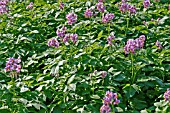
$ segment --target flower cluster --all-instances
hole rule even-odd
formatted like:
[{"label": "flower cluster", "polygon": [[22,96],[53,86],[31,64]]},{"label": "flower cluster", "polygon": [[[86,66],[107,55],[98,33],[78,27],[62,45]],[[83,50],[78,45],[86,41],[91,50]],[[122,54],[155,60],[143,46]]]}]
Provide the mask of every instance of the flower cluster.
[{"label": "flower cluster", "polygon": [[[65,30],[64,32],[62,31],[63,32],[59,31],[61,32],[57,31],[59,32],[56,31],[57,34],[65,44],[69,42],[70,39],[74,44],[76,43],[78,39],[78,35],[76,34],[68,34],[70,33],[66,34],[65,35]],[[58,48],[60,44],[58,40],[55,38],[53,38],[48,41],[48,46],[53,46],[57,48]],[[63,26],[63,28],[64,28],[64,27]]]},{"label": "flower cluster", "polygon": [[102,105],[100,109],[100,113],[109,113],[111,110],[110,106],[108,105]]},{"label": "flower cluster", "polygon": [[103,13],[106,8],[103,3],[104,2],[100,2],[96,4],[96,6],[98,11]]},{"label": "flower cluster", "polygon": [[169,3],[168,10],[170,10],[170,5]]},{"label": "flower cluster", "polygon": [[68,28],[64,26],[60,29],[57,29],[56,33],[58,37],[64,37],[65,35],[65,33],[67,29]]},{"label": "flower cluster", "polygon": [[104,78],[107,76],[107,72],[105,71],[101,71],[101,77]]},{"label": "flower cluster", "polygon": [[64,9],[64,3],[62,2],[60,2],[60,9]]},{"label": "flower cluster", "polygon": [[159,22],[161,18],[157,18],[157,20],[155,20],[152,18],[151,17],[151,21],[157,23]]},{"label": "flower cluster", "polygon": [[144,0],[143,4],[144,6],[144,8],[146,8],[150,6],[150,0]]},{"label": "flower cluster", "polygon": [[[162,18],[158,18],[154,20],[155,19],[151,18],[151,22],[152,22],[156,25],[158,25],[161,19]],[[149,22],[143,21],[143,24],[148,27],[149,26]]]},{"label": "flower cluster", "polygon": [[114,14],[110,13],[105,14],[107,15],[103,15],[102,20],[103,23],[107,23],[113,19],[114,18]]},{"label": "flower cluster", "polygon": [[57,48],[59,47],[59,43],[57,39],[55,38],[53,38],[48,41],[48,46],[53,46]]},{"label": "flower cluster", "polygon": [[116,38],[115,37],[114,35],[109,35],[111,36],[108,36],[107,40],[109,45],[111,46],[112,44],[112,40]]},{"label": "flower cluster", "polygon": [[74,13],[70,13],[66,15],[66,19],[68,20],[68,24],[71,25],[77,21],[77,15]]},{"label": "flower cluster", "polygon": [[105,71],[100,71],[94,70],[93,74],[96,75],[98,72],[102,78],[105,78],[107,76],[107,72]]},{"label": "flower cluster", "polygon": [[11,71],[17,71],[15,72],[19,73],[21,69],[21,65],[19,64],[21,61],[21,59],[19,58],[17,59],[13,58],[9,58],[6,64],[5,70],[6,72]]},{"label": "flower cluster", "polygon": [[123,3],[119,6],[119,10],[124,13],[124,12],[128,11],[129,5],[130,4]]},{"label": "flower cluster", "polygon": [[84,16],[87,18],[89,18],[93,16],[93,12],[89,9],[86,9],[85,13],[84,11]]},{"label": "flower cluster", "polygon": [[5,5],[10,1],[8,0],[1,0],[0,3],[0,5]]},{"label": "flower cluster", "polygon": [[66,43],[68,43],[69,39],[70,40],[75,44],[76,43],[78,39],[78,35],[76,34],[66,34],[64,38],[63,37],[63,42]]},{"label": "flower cluster", "polygon": [[94,70],[93,74],[95,75],[98,74],[102,77],[100,78],[105,78],[107,76],[107,72],[105,71],[100,71]]},{"label": "flower cluster", "polygon": [[97,74],[97,70],[94,70],[93,74],[94,72],[95,76]]},{"label": "flower cluster", "polygon": [[25,8],[28,9],[32,9],[33,7],[33,2],[29,2],[31,3]]},{"label": "flower cluster", "polygon": [[135,6],[131,6],[130,4],[129,10],[130,14],[136,14],[136,7]]},{"label": "flower cluster", "polygon": [[146,26],[148,26],[148,22],[144,21],[143,20],[143,24]]},{"label": "flower cluster", "polygon": [[164,93],[164,97],[165,101],[169,101],[170,103],[170,89],[166,89],[168,90]]},{"label": "flower cluster", "polygon": [[162,47],[159,41],[157,39],[156,43],[156,47],[157,45],[158,49],[161,49]]},{"label": "flower cluster", "polygon": [[4,13],[8,12],[7,8],[6,4],[7,6],[8,0],[3,0],[5,1],[0,1],[0,14],[4,14]]},{"label": "flower cluster", "polygon": [[128,4],[128,3],[125,2],[127,1],[122,0],[122,4],[119,6],[119,10],[123,13],[128,12],[130,12],[130,14],[135,14],[136,12],[136,7]]},{"label": "flower cluster", "polygon": [[124,48],[125,54],[128,54],[130,52],[133,54],[135,54],[135,50],[138,49],[139,49],[143,48],[145,39],[145,37],[146,36],[142,35],[140,37],[134,40],[135,39],[129,39],[126,44]]},{"label": "flower cluster", "polygon": [[106,92],[105,96],[103,100],[103,104],[100,109],[100,113],[109,113],[111,110],[110,105],[112,104],[116,105],[120,103],[120,100],[118,100],[118,96],[117,93],[114,93],[110,91],[106,91]]}]

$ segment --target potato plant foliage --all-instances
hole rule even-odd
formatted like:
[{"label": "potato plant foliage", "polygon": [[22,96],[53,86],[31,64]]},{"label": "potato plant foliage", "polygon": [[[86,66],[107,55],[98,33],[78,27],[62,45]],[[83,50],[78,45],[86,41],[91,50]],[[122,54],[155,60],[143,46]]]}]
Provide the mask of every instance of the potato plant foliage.
[{"label": "potato plant foliage", "polygon": [[96,1],[92,0],[72,1],[50,1],[42,0],[8,1],[5,3],[1,0],[0,3],[0,113],[101,113],[107,112],[101,111],[107,108],[101,105],[107,105],[105,96],[109,96],[105,93],[113,92],[115,96],[114,104],[109,102],[110,111],[107,109],[111,113],[170,113],[170,91],[167,90],[170,86],[170,0],[102,0]]}]

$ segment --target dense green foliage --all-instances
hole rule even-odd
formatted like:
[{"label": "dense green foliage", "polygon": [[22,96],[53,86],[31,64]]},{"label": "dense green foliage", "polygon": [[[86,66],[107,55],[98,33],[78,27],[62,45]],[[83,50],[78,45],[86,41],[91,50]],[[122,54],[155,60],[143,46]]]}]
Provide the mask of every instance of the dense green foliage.
[{"label": "dense green foliage", "polygon": [[[168,9],[168,3],[164,0],[157,2],[152,1],[152,5],[146,9],[143,6],[143,0],[133,1],[128,3],[137,6],[137,13],[135,14],[129,15],[129,13],[121,13],[119,6],[115,0],[106,0],[105,4],[107,12],[114,13],[115,16],[111,23],[106,24],[102,23],[102,13],[99,13],[95,16],[91,18],[85,18],[84,15],[85,9],[96,5],[96,2],[66,2],[63,10],[59,8],[59,3],[50,3],[35,1],[33,5],[33,9],[25,9],[29,2],[18,2],[8,3],[8,8],[11,10],[6,14],[1,14],[0,17],[0,113],[63,113],[73,113],[78,112],[85,113],[87,112],[96,113],[100,112],[100,109],[105,92],[109,90],[118,93],[118,98],[120,99],[120,103],[115,106],[115,112],[132,113],[137,113],[141,112],[146,113],[150,113],[157,112],[166,113],[170,112],[170,107],[169,103],[165,102],[163,96],[164,92],[170,87],[170,12]],[[126,55],[124,52],[124,47],[128,39],[136,39],[141,35],[145,35],[146,38],[144,47],[133,54]],[[4,70],[6,62],[10,57],[21,58],[22,69],[17,78],[13,78],[9,72],[5,72]],[[67,28],[66,33],[78,33],[78,40],[76,44],[71,43],[66,46],[56,34],[56,30],[61,28],[64,24]],[[67,22],[66,15],[73,10],[78,18],[77,22],[72,25],[68,25]],[[47,41],[56,36],[61,44],[58,48],[48,46]],[[112,41],[113,45],[109,46],[107,42],[107,37],[113,32],[116,38]],[[107,71],[107,75],[104,79],[100,75],[100,71]],[[162,45],[162,49],[159,49],[155,44],[158,39]],[[99,73],[95,74],[93,73],[96,69]],[[146,20],[146,24],[142,23]],[[155,19],[152,22],[151,18]]]}]

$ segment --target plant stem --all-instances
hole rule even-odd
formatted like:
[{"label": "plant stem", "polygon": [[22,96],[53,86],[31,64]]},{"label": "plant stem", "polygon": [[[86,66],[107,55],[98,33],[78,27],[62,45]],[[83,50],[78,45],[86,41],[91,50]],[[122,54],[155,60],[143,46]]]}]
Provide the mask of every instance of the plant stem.
[{"label": "plant stem", "polygon": [[113,112],[111,113],[115,113],[114,108],[114,104],[112,102],[112,110]]},{"label": "plant stem", "polygon": [[110,21],[109,24],[108,34],[110,34]]},{"label": "plant stem", "polygon": [[131,52],[131,62],[132,66],[131,64],[132,74],[132,85],[134,81],[134,71],[133,73],[134,69],[133,71],[134,66],[133,61],[133,54]]},{"label": "plant stem", "polygon": [[102,81],[102,87],[104,84],[104,78]]},{"label": "plant stem", "polygon": [[66,98],[65,100],[66,96],[64,92],[64,97],[63,100],[65,104],[66,102]]},{"label": "plant stem", "polygon": [[127,23],[126,28],[125,37],[127,35],[127,31],[129,24],[129,18],[126,18]]},{"label": "plant stem", "polygon": [[94,78],[93,75],[91,81],[92,79],[92,92],[94,96]]},{"label": "plant stem", "polygon": [[101,20],[102,22],[102,13],[100,13]]},{"label": "plant stem", "polygon": [[74,0],[74,8],[75,10],[76,1],[77,0]]},{"label": "plant stem", "polygon": [[133,84],[135,79],[134,68],[134,63],[133,54],[131,52],[131,69],[132,73],[131,71],[132,75],[132,84]]}]

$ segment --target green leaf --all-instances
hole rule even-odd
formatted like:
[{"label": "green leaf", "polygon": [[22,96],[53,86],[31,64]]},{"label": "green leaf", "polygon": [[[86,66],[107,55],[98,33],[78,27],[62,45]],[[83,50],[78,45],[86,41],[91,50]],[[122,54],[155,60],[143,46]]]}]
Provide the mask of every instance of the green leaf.
[{"label": "green leaf", "polygon": [[21,36],[20,41],[25,40],[32,42],[32,39],[26,37],[22,37]]},{"label": "green leaf", "polygon": [[19,14],[18,14],[14,14],[13,17],[18,17],[19,18],[23,16]]},{"label": "green leaf", "polygon": [[133,88],[134,87],[129,84],[125,84],[127,85],[123,87],[123,90],[125,94],[128,99],[134,96],[136,92],[137,91]]},{"label": "green leaf", "polygon": [[36,103],[32,103],[32,104],[36,109],[40,110],[40,106],[42,105]]},{"label": "green leaf", "polygon": [[69,85],[68,89],[74,91],[76,90],[76,84],[69,84]]},{"label": "green leaf", "polygon": [[34,34],[36,34],[40,32],[38,30],[34,30],[29,33]]},{"label": "green leaf", "polygon": [[76,75],[73,75],[68,79],[67,84],[69,84],[74,80],[75,76]]},{"label": "green leaf", "polygon": [[102,36],[103,32],[103,30],[99,32],[97,40],[98,39],[99,41]]},{"label": "green leaf", "polygon": [[26,105],[28,101],[29,100],[27,100],[23,98],[19,98],[18,100],[24,104]]},{"label": "green leaf", "polygon": [[101,97],[97,95],[96,95],[89,96],[93,99],[101,99]]},{"label": "green leaf", "polygon": [[64,64],[65,62],[66,64],[66,60],[61,60],[63,61],[59,61],[58,66],[60,66]]},{"label": "green leaf", "polygon": [[33,78],[33,76],[25,76],[24,80],[25,78],[25,80],[29,80]]},{"label": "green leaf", "polygon": [[168,16],[164,16],[163,18],[159,20],[160,25],[161,24],[164,24],[165,20],[169,18]]},{"label": "green leaf", "polygon": [[25,92],[29,90],[30,89],[24,86],[22,87],[21,88],[20,92],[23,93],[21,92]]},{"label": "green leaf", "polygon": [[77,113],[80,113],[78,112],[83,113],[84,109],[84,106],[83,108],[79,108],[77,109]]},{"label": "green leaf", "polygon": [[123,112],[123,109],[120,107],[115,107],[115,112]]},{"label": "green leaf", "polygon": [[10,113],[12,112],[8,109],[4,109],[4,107],[1,107],[0,110],[1,113]]},{"label": "green leaf", "polygon": [[134,98],[131,102],[130,104],[133,105],[131,106],[138,110],[141,110],[145,108],[146,106],[147,108],[147,102],[143,100],[139,100],[138,98]]}]

